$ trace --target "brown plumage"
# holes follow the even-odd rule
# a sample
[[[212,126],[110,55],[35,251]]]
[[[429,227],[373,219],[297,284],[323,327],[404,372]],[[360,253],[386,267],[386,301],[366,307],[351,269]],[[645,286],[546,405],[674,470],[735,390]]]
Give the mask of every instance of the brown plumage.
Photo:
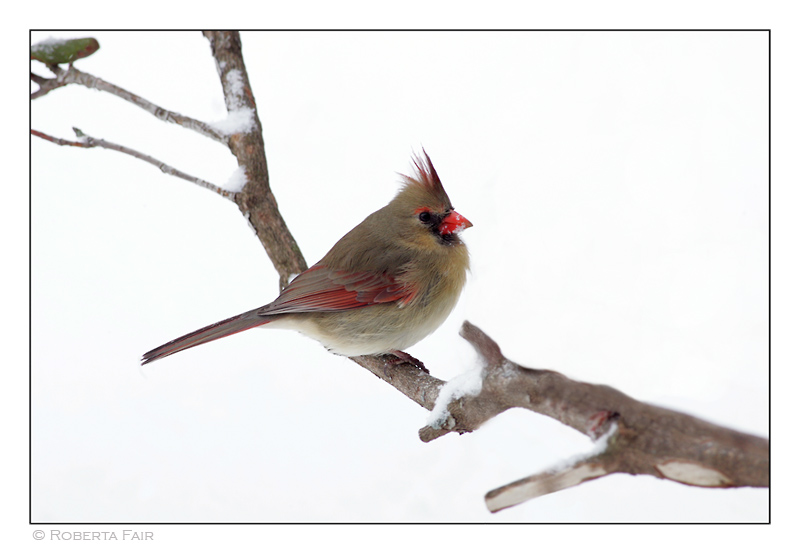
[[[141,361],[145,364],[182,350],[257,326],[294,329],[319,341],[334,353],[349,356],[392,353],[404,360],[419,363],[403,351],[438,328],[454,307],[465,283],[469,260],[467,249],[457,234],[472,224],[455,211],[427,154],[423,150],[423,157],[414,157],[415,173],[412,177],[404,176],[404,186],[389,204],[373,213],[338,241],[320,261],[292,281],[273,302],[181,337],[145,354]]]

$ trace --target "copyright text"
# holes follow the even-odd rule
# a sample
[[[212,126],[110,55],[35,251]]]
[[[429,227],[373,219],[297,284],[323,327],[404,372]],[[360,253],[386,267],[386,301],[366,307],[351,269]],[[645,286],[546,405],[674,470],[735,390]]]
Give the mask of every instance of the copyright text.
[[[48,534],[40,530],[34,531],[33,536],[35,540],[41,540],[47,537],[52,541],[139,541],[154,540],[154,533],[151,531],[136,531],[132,530],[112,531],[67,531],[52,529]]]

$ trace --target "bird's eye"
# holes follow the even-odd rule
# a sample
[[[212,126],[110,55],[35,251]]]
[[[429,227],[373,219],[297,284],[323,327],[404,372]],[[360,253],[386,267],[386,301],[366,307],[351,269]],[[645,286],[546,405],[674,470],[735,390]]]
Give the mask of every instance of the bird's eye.
[[[422,211],[424,212],[420,212],[418,216],[420,221],[424,223],[427,223],[431,221],[431,213],[427,211]]]

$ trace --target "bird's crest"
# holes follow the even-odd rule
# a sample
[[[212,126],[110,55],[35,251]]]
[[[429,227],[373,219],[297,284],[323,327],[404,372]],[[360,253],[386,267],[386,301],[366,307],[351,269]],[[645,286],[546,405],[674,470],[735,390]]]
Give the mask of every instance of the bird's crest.
[[[423,147],[422,155],[413,154],[412,159],[416,170],[413,176],[401,174],[406,189],[410,188],[421,189],[439,199],[445,204],[449,206],[449,200],[438,175],[429,157]]]

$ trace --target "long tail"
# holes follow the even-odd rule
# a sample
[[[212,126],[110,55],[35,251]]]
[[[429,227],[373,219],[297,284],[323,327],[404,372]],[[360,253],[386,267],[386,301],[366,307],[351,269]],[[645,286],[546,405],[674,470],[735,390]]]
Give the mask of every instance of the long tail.
[[[257,316],[259,309],[255,309],[213,324],[180,337],[144,354],[141,361],[143,365],[189,348],[237,333],[255,327],[274,321],[274,317]]]

